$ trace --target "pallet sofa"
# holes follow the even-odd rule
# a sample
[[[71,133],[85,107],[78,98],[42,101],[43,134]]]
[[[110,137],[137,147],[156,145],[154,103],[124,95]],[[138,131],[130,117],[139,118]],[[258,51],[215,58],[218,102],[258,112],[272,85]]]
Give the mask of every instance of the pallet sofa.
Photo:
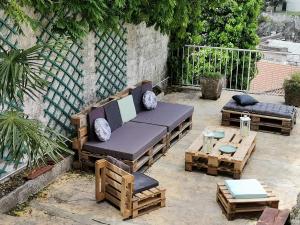
[[[159,182],[150,177],[139,172],[129,173],[129,166],[111,157],[107,157],[107,160],[103,159],[96,161],[96,166],[95,170],[96,176],[96,185],[95,189],[96,193],[96,201],[101,201],[106,200],[119,208],[123,219],[132,218],[142,215],[151,211],[165,206],[165,189],[159,187]]]
[[[148,111],[143,108],[142,101],[143,93],[148,90],[152,90],[152,82],[148,81],[143,81],[134,86],[124,90],[105,100],[88,107],[80,113],[73,115],[71,119],[72,123],[76,127],[77,135],[72,144],[73,148],[78,151],[80,164],[94,167],[95,160],[103,158],[109,155],[121,160],[131,167],[131,171],[144,170],[150,166],[159,158],[166,153],[167,149],[177,140],[181,138],[186,132],[192,128],[192,121],[193,107],[179,104],[168,103],[159,101],[157,107],[153,110]],[[120,113],[117,107],[117,101],[129,95],[132,95],[137,116],[133,119],[123,124],[118,123],[115,127],[116,120],[120,120]],[[102,142],[95,140],[93,130],[93,123],[97,117],[103,117],[107,119],[112,128],[112,134],[110,139],[106,142]]]
[[[239,126],[240,122],[239,117],[246,112],[249,113],[251,120],[251,130],[258,131],[268,131],[280,133],[284,135],[290,135],[293,128],[296,123],[297,111],[295,107],[280,104],[268,103],[259,102],[254,105],[242,106],[238,105],[235,100],[231,100],[222,108],[222,126]]]

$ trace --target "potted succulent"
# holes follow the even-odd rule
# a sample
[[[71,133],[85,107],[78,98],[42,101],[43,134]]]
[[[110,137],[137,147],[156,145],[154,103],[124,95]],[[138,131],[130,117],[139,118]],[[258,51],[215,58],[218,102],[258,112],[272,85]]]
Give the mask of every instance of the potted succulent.
[[[219,72],[207,72],[201,76],[200,81],[202,94],[202,98],[206,99],[217,100],[221,95],[222,90],[223,86],[223,78],[221,73]]]
[[[283,85],[285,93],[285,102],[287,105],[300,106],[300,72],[295,72],[297,73],[292,74],[291,78],[284,81],[284,85]]]

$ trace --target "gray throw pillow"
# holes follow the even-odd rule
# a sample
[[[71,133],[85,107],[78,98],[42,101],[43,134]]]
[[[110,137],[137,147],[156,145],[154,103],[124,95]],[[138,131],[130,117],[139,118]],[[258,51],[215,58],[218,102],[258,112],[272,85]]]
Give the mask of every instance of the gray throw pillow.
[[[143,95],[143,103],[146,109],[149,110],[155,109],[157,105],[157,99],[155,94],[153,93],[155,92],[150,91],[146,91]]]
[[[97,118],[94,123],[94,126],[95,132],[99,140],[104,142],[109,140],[111,135],[111,129],[107,121],[103,118]]]

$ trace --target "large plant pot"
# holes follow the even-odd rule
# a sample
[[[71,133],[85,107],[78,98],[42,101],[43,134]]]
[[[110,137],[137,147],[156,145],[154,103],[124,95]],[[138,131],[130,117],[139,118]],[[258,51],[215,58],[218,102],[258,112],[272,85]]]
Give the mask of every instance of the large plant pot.
[[[218,79],[206,78],[201,78],[200,81],[201,84],[202,98],[205,99],[217,100],[221,95],[223,86],[223,80],[222,78]]]
[[[300,89],[298,90],[289,88],[285,88],[285,102],[287,105],[291,105],[299,107],[300,105]]]

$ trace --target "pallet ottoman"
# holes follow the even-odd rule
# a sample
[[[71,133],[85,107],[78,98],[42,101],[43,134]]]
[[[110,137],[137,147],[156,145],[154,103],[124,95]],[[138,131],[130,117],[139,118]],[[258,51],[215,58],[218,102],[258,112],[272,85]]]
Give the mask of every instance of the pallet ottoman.
[[[96,162],[96,187],[95,189],[97,202],[106,200],[119,208],[123,219],[126,219],[130,217],[134,218],[154,210],[165,206],[165,192],[166,190],[160,187],[158,181],[150,177],[139,172],[129,173],[129,166],[118,160],[111,157],[107,157],[107,161],[103,159]]]
[[[266,185],[262,183],[261,184],[263,191],[258,188],[252,184],[253,179],[248,180],[238,180],[226,181],[222,183],[217,183],[217,197],[216,199],[222,210],[228,220],[233,220],[236,215],[246,215],[250,213],[258,212],[262,212],[266,207],[278,208],[279,200],[270,188]],[[228,182],[236,182],[235,186],[239,188],[233,191],[228,186]],[[254,184],[259,181],[254,180]],[[249,186],[249,181],[251,183]]]
[[[255,131],[268,131],[280,133],[284,135],[290,135],[291,132],[296,121],[297,111],[295,107],[280,104],[268,103],[259,102],[253,105],[243,106],[237,104],[235,100],[230,100],[223,108],[221,111],[222,113],[222,126],[239,126],[240,122],[239,117],[245,113],[245,112],[249,113],[251,120],[251,129]]]

